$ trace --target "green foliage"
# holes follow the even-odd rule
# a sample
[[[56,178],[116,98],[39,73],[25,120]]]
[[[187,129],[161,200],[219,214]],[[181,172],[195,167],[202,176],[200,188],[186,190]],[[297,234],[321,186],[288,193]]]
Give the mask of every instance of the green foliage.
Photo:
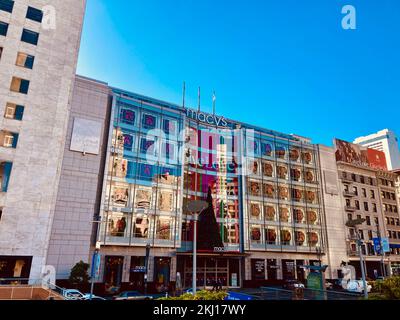
[[[400,300],[400,276],[398,276],[394,277],[388,278],[382,281],[376,281],[373,286],[373,292],[370,296],[371,301],[372,300]]]
[[[175,297],[161,298],[158,300],[224,300],[228,294],[224,291],[220,291],[214,292],[216,291],[210,291],[205,290],[201,291],[198,291],[195,296],[190,293],[186,293],[178,297]]]
[[[79,286],[88,284],[90,278],[88,274],[89,264],[83,262],[83,261],[79,261],[71,270],[69,280],[72,285]]]

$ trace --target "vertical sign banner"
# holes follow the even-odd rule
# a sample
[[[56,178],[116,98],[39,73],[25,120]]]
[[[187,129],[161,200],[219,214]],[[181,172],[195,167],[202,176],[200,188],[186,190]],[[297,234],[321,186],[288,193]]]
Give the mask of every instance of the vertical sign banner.
[[[390,250],[389,239],[387,238],[383,238],[381,239],[382,247],[383,251],[386,252],[390,252]]]
[[[379,238],[373,238],[374,248],[375,252],[379,255],[381,254],[382,250],[381,239]]]

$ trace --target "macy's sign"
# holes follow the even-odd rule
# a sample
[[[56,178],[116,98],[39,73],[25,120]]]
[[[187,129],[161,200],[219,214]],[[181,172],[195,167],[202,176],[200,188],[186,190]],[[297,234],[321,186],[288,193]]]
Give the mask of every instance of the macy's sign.
[[[194,110],[190,109],[187,109],[186,112],[187,117],[188,117],[195,120],[206,123],[210,125],[214,125],[222,127],[228,127],[228,123],[227,122],[223,117],[204,113],[202,112],[198,112]]]

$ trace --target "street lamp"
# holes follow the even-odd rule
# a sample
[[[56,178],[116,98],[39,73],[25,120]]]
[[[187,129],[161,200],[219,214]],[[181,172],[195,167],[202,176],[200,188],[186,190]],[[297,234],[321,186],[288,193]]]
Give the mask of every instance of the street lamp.
[[[201,200],[193,200],[195,201],[190,201],[187,206],[188,211],[192,213],[194,218],[193,242],[193,266],[192,283],[192,287],[193,295],[195,295],[197,290],[197,227],[198,217],[201,212],[208,207],[208,202]]]
[[[355,230],[357,235],[357,244],[359,249],[359,253],[361,268],[362,278],[364,290],[364,296],[367,300],[368,296],[368,291],[366,279],[365,265],[364,261],[364,257],[362,251],[362,243],[363,243],[358,229],[357,226],[361,225],[367,220],[363,218],[359,219],[353,220],[349,220],[346,224],[347,227],[356,229]]]
[[[146,248],[145,265],[144,283],[144,293],[147,294],[148,280],[148,273],[149,261],[150,249],[151,247],[149,243],[147,245],[146,243]]]

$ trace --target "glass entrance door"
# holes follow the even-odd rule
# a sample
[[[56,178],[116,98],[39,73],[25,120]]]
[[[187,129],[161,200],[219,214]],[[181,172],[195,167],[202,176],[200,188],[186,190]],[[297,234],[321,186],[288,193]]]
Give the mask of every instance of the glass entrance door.
[[[200,289],[211,289],[215,286],[226,287],[236,287],[240,286],[239,277],[240,273],[239,269],[240,259],[217,258],[213,257],[199,257],[197,264],[197,287]],[[192,258],[186,257],[184,263],[184,287],[188,288],[192,286]]]

